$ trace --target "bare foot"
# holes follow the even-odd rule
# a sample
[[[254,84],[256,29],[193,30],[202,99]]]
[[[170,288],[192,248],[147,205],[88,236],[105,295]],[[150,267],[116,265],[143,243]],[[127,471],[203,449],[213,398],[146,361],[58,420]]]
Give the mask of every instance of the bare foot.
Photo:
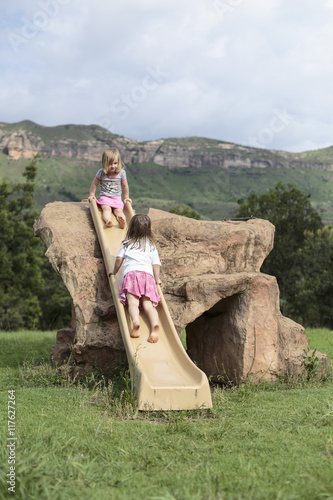
[[[113,225],[112,220],[111,220],[107,222],[105,222],[105,224],[107,228],[111,228]]]
[[[130,336],[133,338],[139,338],[140,336],[140,325],[139,323],[135,323],[133,326],[132,332],[131,332]]]
[[[157,325],[156,324],[153,328],[151,333],[148,339],[148,342],[153,343],[157,343],[159,338],[159,333],[160,327]]]
[[[120,217],[117,218],[120,228],[123,229],[125,228],[126,222],[124,218]]]

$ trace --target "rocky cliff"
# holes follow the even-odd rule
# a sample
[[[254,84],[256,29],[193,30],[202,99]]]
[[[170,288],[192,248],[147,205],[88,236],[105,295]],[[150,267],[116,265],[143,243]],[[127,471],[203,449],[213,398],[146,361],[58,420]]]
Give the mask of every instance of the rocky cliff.
[[[333,154],[328,147],[323,155],[316,155],[304,153],[297,154],[273,151],[265,149],[246,147],[221,141],[196,137],[192,137],[181,139],[164,139],[142,142],[116,135],[99,126],[68,125],[52,127],[43,127],[27,120],[13,124],[0,123],[0,150],[12,159],[30,158],[35,154],[46,157],[64,157],[93,162],[99,162],[103,151],[110,146],[118,148],[122,156],[123,161],[128,164],[134,163],[151,162],[170,168],[176,168],[216,166],[226,169],[236,167],[255,168],[264,168],[268,167],[281,168],[295,167],[326,170],[333,170]]]

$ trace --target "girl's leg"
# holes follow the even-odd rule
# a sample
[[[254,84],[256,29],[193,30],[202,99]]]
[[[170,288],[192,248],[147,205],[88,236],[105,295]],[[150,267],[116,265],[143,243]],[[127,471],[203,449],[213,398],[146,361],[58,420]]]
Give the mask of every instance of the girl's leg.
[[[150,323],[151,329],[150,335],[148,339],[148,342],[152,343],[156,343],[158,341],[159,337],[159,330],[160,328],[158,324],[158,314],[156,309],[153,305],[149,298],[145,296],[142,297],[142,302],[143,308],[147,315]]]
[[[139,297],[136,296],[128,292],[127,291],[127,296],[128,310],[133,324],[133,328],[131,334],[130,334],[132,338],[136,338],[140,337],[140,333],[139,312]]]
[[[101,206],[102,210],[102,216],[105,223],[107,227],[112,227],[111,212],[111,207],[103,205]]]
[[[126,224],[126,220],[122,209],[118,208],[114,208],[116,209],[113,209],[114,214],[117,219],[119,223],[120,228],[122,229],[124,228]]]

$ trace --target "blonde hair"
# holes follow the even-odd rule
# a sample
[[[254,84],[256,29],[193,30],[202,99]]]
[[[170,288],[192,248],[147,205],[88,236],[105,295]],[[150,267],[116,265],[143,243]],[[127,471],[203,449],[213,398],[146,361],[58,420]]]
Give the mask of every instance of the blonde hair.
[[[118,173],[126,166],[122,163],[120,154],[118,150],[119,149],[113,148],[112,149],[108,149],[103,152],[102,159],[102,167],[105,174],[107,173],[109,165],[112,163],[117,159],[118,159],[118,166],[116,170],[116,173]]]
[[[154,237],[151,228],[151,221],[148,215],[140,214],[135,214],[130,221],[125,239],[122,244],[126,247],[131,245],[135,249],[145,249],[147,241],[149,242],[151,247],[154,246]]]

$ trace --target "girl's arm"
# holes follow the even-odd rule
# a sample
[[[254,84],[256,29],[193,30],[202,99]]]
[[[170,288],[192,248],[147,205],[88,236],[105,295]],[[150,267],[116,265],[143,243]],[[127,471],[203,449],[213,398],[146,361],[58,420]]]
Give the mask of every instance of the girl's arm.
[[[155,264],[151,267],[153,267],[153,271],[156,284],[161,284],[160,275],[160,266],[159,264]]]
[[[110,277],[112,275],[116,275],[120,268],[124,260],[124,258],[120,257],[116,257],[115,263],[113,271],[110,269],[109,268],[108,276]]]
[[[131,204],[132,202],[132,201],[129,197],[129,188],[127,180],[125,179],[126,180],[122,181],[122,187],[124,199],[124,203],[126,203],[128,200]]]
[[[101,180],[96,177],[95,177],[91,185],[90,189],[90,193],[88,199],[89,203],[92,199],[95,199],[95,195],[96,189],[100,181]]]

